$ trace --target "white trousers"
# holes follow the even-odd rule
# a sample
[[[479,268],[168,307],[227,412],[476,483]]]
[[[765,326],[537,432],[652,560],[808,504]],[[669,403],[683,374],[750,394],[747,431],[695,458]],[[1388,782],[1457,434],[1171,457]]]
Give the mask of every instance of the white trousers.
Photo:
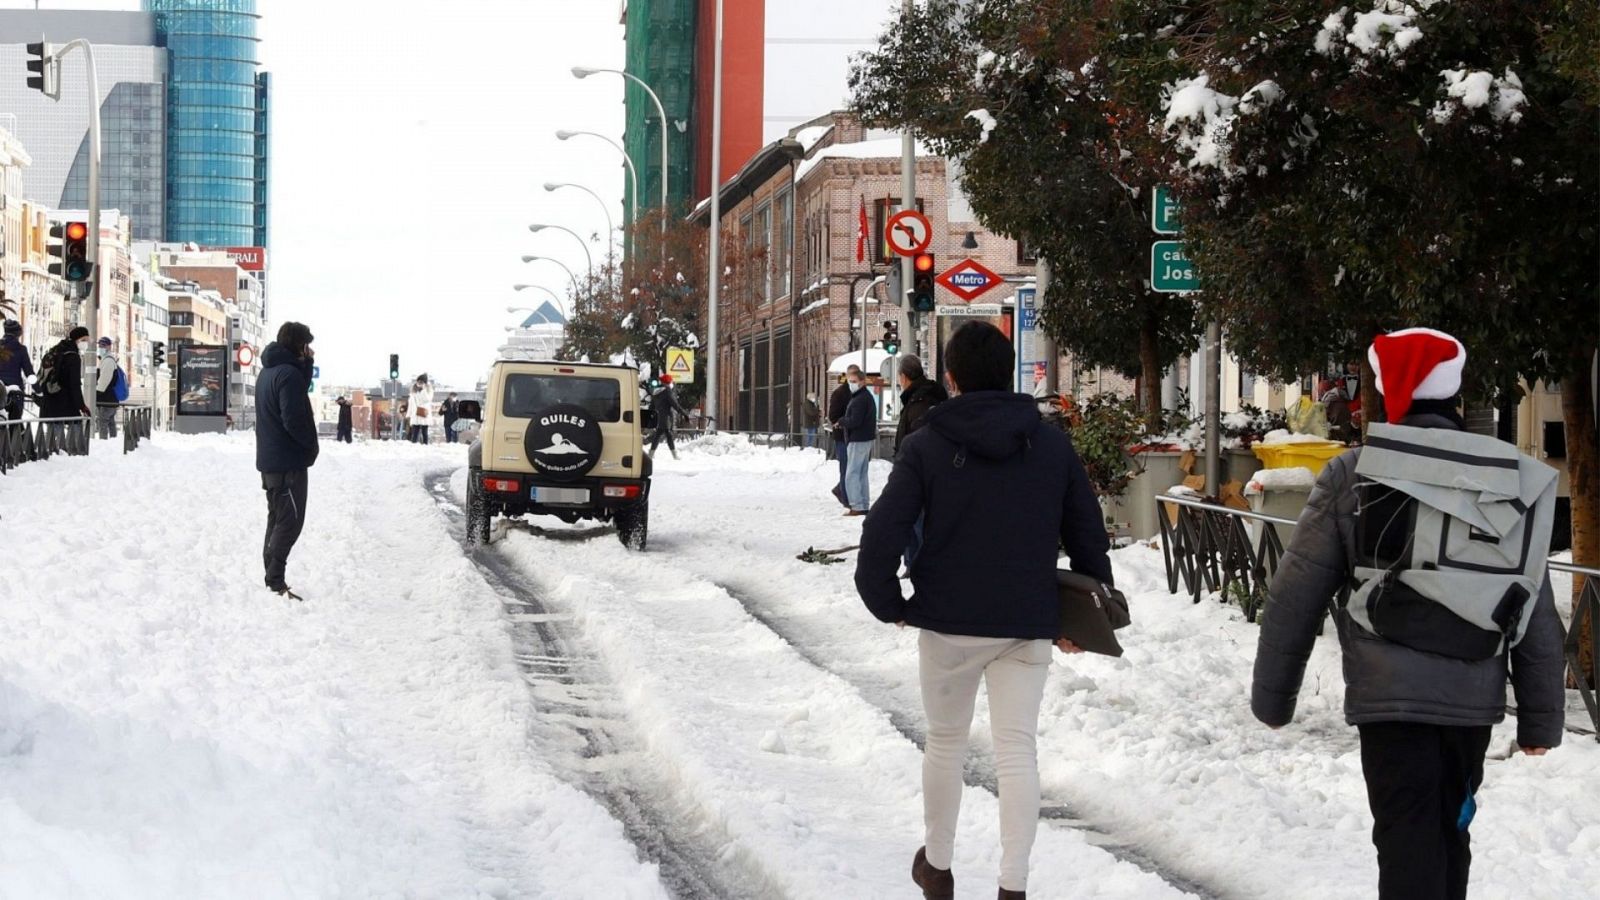
[[[926,858],[935,868],[950,869],[962,793],[964,763],[980,678],[986,680],[999,789],[1002,853],[999,887],[1016,891],[1026,890],[1029,859],[1036,833],[1041,803],[1036,744],[1038,716],[1051,657],[1051,642],[952,635],[923,630],[919,645],[921,693],[929,725],[923,764]]]

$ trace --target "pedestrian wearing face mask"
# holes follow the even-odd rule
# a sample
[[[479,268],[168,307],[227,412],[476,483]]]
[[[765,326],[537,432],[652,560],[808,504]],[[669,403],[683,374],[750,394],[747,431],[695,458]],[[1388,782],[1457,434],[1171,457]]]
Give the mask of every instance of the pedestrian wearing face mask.
[[[72,329],[66,338],[56,344],[45,354],[40,367],[40,376],[37,383],[39,416],[46,419],[87,417],[91,414],[83,394],[82,371],[82,356],[90,351],[89,329],[81,326]]]
[[[864,375],[857,368],[848,374],[846,383],[850,396],[841,425],[847,446],[846,495],[850,505],[846,516],[865,516],[871,504],[868,472],[873,444],[876,438],[877,405],[873,395],[865,388]]]
[[[126,376],[117,359],[112,340],[108,337],[101,337],[98,342],[99,358],[97,366],[96,395],[96,412],[97,434],[100,439],[113,439],[118,436],[117,419],[121,403],[127,399],[128,393]]]

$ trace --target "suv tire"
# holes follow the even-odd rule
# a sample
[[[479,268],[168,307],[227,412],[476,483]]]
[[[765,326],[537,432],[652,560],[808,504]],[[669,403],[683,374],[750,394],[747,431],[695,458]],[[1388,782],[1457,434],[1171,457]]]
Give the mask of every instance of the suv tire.
[[[491,542],[492,520],[483,493],[481,469],[469,468],[469,480],[465,512],[465,538],[468,546],[487,545]]]
[[[648,497],[634,505],[617,511],[613,516],[619,541],[630,550],[645,551],[648,534]]]

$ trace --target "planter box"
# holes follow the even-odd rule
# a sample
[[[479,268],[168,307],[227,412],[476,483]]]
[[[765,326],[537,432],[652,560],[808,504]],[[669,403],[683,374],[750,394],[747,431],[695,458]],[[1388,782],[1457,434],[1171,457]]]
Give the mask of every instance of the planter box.
[[[1262,467],[1261,462],[1251,450],[1239,449],[1233,449],[1224,452],[1224,465],[1222,478],[1224,482],[1236,481],[1243,485]]]
[[[1155,500],[1170,488],[1181,483],[1186,475],[1179,467],[1179,460],[1183,454],[1176,451],[1152,451],[1138,454],[1136,458],[1144,471],[1130,482],[1122,497],[1114,500],[1102,497],[1102,509],[1115,522],[1119,532],[1125,528],[1127,534],[1136,539],[1146,539],[1159,535],[1160,527],[1156,515]]]

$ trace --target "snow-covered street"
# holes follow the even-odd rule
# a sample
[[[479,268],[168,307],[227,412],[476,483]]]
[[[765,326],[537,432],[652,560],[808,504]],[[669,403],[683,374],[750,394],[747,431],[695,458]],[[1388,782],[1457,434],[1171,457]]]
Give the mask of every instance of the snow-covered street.
[[[0,577],[0,898],[431,897],[907,897],[922,822],[916,632],[876,623],[853,590],[852,566],[799,562],[800,551],[854,545],[861,529],[828,494],[838,468],[816,451],[755,449],[733,435],[707,438],[656,464],[649,551],[632,553],[605,529],[536,519],[469,555],[461,546],[465,448],[326,444],[311,476],[308,524],[288,568],[301,605],[264,591],[259,550],[265,516],[251,435],[183,437],[163,433],[129,457],[107,452],[26,465],[0,479],[5,574]],[[1115,552],[1116,579],[1134,602],[1125,658],[1055,655],[1038,736],[1045,805],[1028,891],[1039,898],[1364,898],[1377,877],[1355,731],[1343,725],[1338,650],[1330,628],[1313,657],[1295,725],[1273,732],[1253,719],[1247,703],[1256,629],[1233,608],[1167,593],[1159,549],[1140,545]],[[1474,834],[1474,897],[1590,898],[1600,887],[1600,744],[1576,734],[1542,760],[1511,753],[1513,721],[1496,729]],[[954,866],[959,897],[993,897],[1000,842],[986,712],[980,699]]]

